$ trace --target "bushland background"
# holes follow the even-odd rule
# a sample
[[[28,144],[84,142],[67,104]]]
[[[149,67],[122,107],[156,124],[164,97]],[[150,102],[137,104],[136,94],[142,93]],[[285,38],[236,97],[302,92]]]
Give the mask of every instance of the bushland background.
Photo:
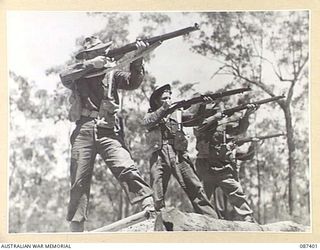
[[[67,119],[70,91],[64,88],[59,80],[58,73],[67,64],[75,62],[73,57],[85,36],[95,34],[105,41],[112,40],[115,47],[134,41],[136,37],[149,37],[193,25],[197,21],[202,29],[184,37],[164,42],[146,61],[146,77],[140,89],[122,94],[124,106],[122,113],[125,120],[126,142],[138,167],[145,178],[149,181],[149,169],[147,156],[145,152],[145,136],[141,121],[148,108],[148,98],[155,86],[171,82],[176,100],[190,97],[198,93],[222,90],[249,85],[253,90],[248,95],[238,96],[223,100],[226,106],[233,106],[243,102],[282,94],[286,94],[286,100],[262,106],[251,119],[251,125],[246,136],[262,135],[283,131],[288,137],[267,140],[258,150],[253,160],[242,163],[240,175],[241,181],[259,223],[263,224],[283,220],[292,220],[306,225],[310,225],[309,115],[309,11],[229,12],[180,13],[176,12],[125,12],[121,13],[91,12],[35,12],[11,11],[7,13],[8,31],[9,99],[10,104],[9,161],[9,232],[64,232],[69,230],[65,218],[68,199],[70,150],[69,137],[74,126]],[[88,230],[108,224],[139,211],[139,207],[130,205],[116,180],[98,156],[92,186]],[[167,193],[167,204],[188,212],[192,211],[189,201],[173,178]],[[188,130],[190,142],[190,155],[195,158],[193,130]]]

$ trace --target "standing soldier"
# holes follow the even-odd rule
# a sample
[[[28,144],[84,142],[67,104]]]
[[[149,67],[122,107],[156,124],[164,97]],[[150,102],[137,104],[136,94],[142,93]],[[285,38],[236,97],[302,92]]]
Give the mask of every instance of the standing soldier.
[[[147,136],[148,146],[151,153],[150,163],[151,181],[151,185],[154,191],[155,210],[159,210],[165,207],[165,195],[171,174],[172,173],[188,196],[196,213],[209,215],[217,218],[217,215],[206,196],[201,183],[195,171],[192,163],[187,153],[187,141],[182,130],[181,122],[185,119],[189,119],[189,117],[180,115],[181,111],[179,110],[171,114],[166,113],[170,106],[171,102],[171,86],[168,84],[154,90],[150,98],[150,109],[144,119],[144,124],[148,130]]]
[[[256,222],[252,216],[253,212],[248,203],[238,178],[237,157],[245,157],[245,154],[236,151],[237,149],[236,145],[231,141],[229,137],[241,134],[245,132],[249,125],[249,115],[257,109],[257,106],[252,104],[248,104],[247,110],[243,117],[239,121],[238,126],[233,127],[229,125],[220,130],[221,126],[219,127],[218,121],[224,117],[222,113],[218,112],[214,115],[204,120],[201,125],[195,128],[194,132],[197,140],[196,144],[196,148],[198,151],[196,162],[196,168],[200,178],[203,183],[206,194],[209,199],[216,187],[220,187],[224,193],[228,196],[230,202],[237,214],[239,214],[243,220],[250,222]],[[219,214],[219,208],[216,203],[216,209]]]
[[[87,220],[89,198],[90,194],[90,186],[96,154],[100,154],[114,176],[117,178],[132,204],[142,202],[143,209],[149,208],[153,206],[152,195],[152,191],[148,185],[142,178],[132,159],[130,154],[124,143],[117,114],[119,107],[119,102],[118,89],[129,90],[137,89],[140,85],[144,76],[144,69],[142,63],[142,58],[133,61],[130,65],[130,72],[118,71],[111,71],[109,74],[101,73],[88,78],[83,77],[71,80],[61,76],[62,83],[67,87],[72,89],[75,97],[69,117],[76,121],[76,127],[71,136],[71,161],[70,174],[71,180],[70,199],[68,207],[67,220],[71,222],[70,227],[71,231],[80,232],[84,230],[84,221]],[[104,43],[96,37],[92,36],[86,38],[83,45],[84,49],[76,55],[77,59],[83,60],[83,63],[78,65],[82,70],[91,69],[100,70],[110,63],[107,57],[101,56],[102,52],[107,51],[112,42]],[[137,40],[138,54],[147,46],[143,42]]]
[[[219,217],[220,218],[228,220],[236,220],[238,217],[241,221],[242,218],[238,215],[233,207],[230,203],[228,199],[228,197],[223,191],[221,187],[216,187],[213,192],[214,201],[216,212],[218,213]],[[260,140],[255,138],[256,139],[253,139],[250,145],[247,150],[245,150],[239,145],[241,147],[236,146],[236,165],[237,175],[235,175],[235,179],[239,182],[240,182],[239,176],[240,166],[240,162],[238,161],[247,161],[253,159],[257,146],[257,142]]]

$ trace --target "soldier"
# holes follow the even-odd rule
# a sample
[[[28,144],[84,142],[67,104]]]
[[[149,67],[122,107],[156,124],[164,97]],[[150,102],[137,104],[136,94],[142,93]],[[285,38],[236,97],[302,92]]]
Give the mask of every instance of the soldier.
[[[219,217],[220,218],[228,220],[232,220],[243,219],[237,213],[233,207],[230,203],[227,196],[223,191],[221,187],[216,187],[213,192],[214,202],[216,211]],[[237,168],[236,166],[237,173],[236,177],[235,177],[237,181],[240,181],[239,176],[240,166],[240,162],[238,161],[248,161],[254,158],[255,152],[257,148],[257,143],[260,139],[254,138],[247,150],[243,149],[244,148],[240,146],[242,145],[236,146],[236,158]]]
[[[252,216],[253,212],[248,203],[238,178],[237,156],[245,158],[245,154],[236,151],[237,149],[236,145],[230,140],[230,136],[238,135],[245,132],[249,125],[249,116],[257,109],[257,105],[249,104],[246,112],[242,118],[239,121],[237,126],[232,126],[228,125],[221,129],[220,128],[224,126],[219,126],[218,121],[224,117],[222,113],[218,112],[214,115],[204,120],[201,125],[195,128],[194,132],[197,140],[196,144],[196,148],[198,151],[196,162],[196,168],[205,190],[206,194],[209,199],[216,187],[220,187],[228,197],[231,204],[234,208],[237,214],[239,214],[243,220],[250,222],[256,222]],[[218,213],[219,213],[219,207],[215,206]]]
[[[71,180],[70,199],[68,207],[67,220],[71,222],[70,227],[71,231],[76,232],[80,232],[84,230],[84,221],[87,220],[90,186],[96,155],[99,153],[114,176],[117,178],[132,204],[142,202],[142,209],[152,208],[153,204],[152,195],[152,191],[149,186],[142,178],[131,157],[130,153],[125,145],[123,137],[121,133],[120,122],[117,112],[119,109],[119,100],[118,89],[129,90],[137,89],[140,85],[144,76],[144,70],[142,62],[142,58],[133,61],[130,65],[130,72],[116,71],[107,74],[103,73],[88,78],[82,77],[71,81],[61,77],[62,83],[69,88],[72,88],[76,100],[73,104],[70,117],[76,120],[76,127],[72,134],[70,139],[72,147],[71,152],[71,159],[70,174]],[[112,42],[104,43],[96,37],[92,36],[86,38],[83,45],[84,49],[77,54],[75,58],[85,60],[80,65],[82,70],[91,69],[98,71],[106,67],[109,63],[109,59],[101,55],[101,51],[108,50]],[[146,48],[146,44],[137,40],[138,53]]]
[[[181,121],[191,118],[186,114],[179,118],[180,110],[170,114],[166,114],[166,110],[170,107],[171,101],[171,86],[168,84],[154,90],[150,98],[150,109],[144,119],[144,124],[148,130],[147,137],[148,144],[151,155],[150,159],[151,185],[154,191],[155,210],[159,210],[165,207],[165,195],[171,174],[175,177],[188,196],[196,213],[209,215],[217,218],[217,215],[206,196],[201,183],[195,171],[192,163],[187,153],[187,141],[181,127]]]

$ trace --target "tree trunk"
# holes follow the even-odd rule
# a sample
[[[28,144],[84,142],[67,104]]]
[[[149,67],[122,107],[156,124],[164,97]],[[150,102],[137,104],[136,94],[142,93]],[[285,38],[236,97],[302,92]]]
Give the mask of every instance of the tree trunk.
[[[295,181],[295,155],[294,157],[295,150],[294,135],[294,131],[292,123],[292,117],[290,107],[287,103],[283,108],[285,117],[286,125],[287,136],[288,154],[288,197],[289,215],[293,215],[295,208],[294,206],[295,202],[295,193],[294,189]]]
[[[258,222],[262,223],[261,222],[261,181],[260,177],[261,179],[260,170],[259,161],[257,158],[256,163],[257,171],[258,187],[257,186],[258,190],[258,200],[257,204],[258,216]]]

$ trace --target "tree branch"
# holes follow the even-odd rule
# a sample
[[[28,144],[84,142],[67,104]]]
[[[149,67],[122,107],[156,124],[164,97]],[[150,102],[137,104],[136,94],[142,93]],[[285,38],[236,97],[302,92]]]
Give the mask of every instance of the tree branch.
[[[291,82],[292,80],[293,79],[289,79],[283,78],[279,67],[278,66],[279,73],[275,67],[275,65],[268,59],[262,56],[258,55],[257,56],[253,56],[253,57],[257,57],[265,61],[270,64],[274,72],[280,81],[285,82]]]
[[[215,70],[214,74],[209,78],[212,79],[217,75],[218,75],[220,71],[224,69],[226,66],[227,65],[224,65],[220,67],[219,68],[216,72]]]
[[[304,61],[297,71],[296,72],[295,76],[294,74],[294,79],[293,79],[289,88],[286,101],[286,102],[288,106],[291,102],[293,96],[294,88],[296,84],[297,83],[300,76],[303,71],[303,70],[307,63],[309,58],[309,53],[308,53]]]
[[[252,80],[238,73],[237,74],[233,74],[237,77],[245,81],[258,87],[264,91],[265,92],[272,97],[273,97],[277,96],[268,88],[266,84],[260,81],[260,82]],[[285,102],[282,100],[278,100],[276,101],[282,109],[285,109]]]
[[[255,43],[254,38],[253,38],[251,33],[249,31],[245,24],[241,21],[239,17],[238,16],[238,21],[245,30],[249,37],[252,42],[254,48],[257,54],[259,54],[259,52]]]
[[[308,52],[304,61],[300,67],[299,67],[295,76],[294,75],[294,80],[297,81],[304,68],[307,63],[309,59],[309,54]]]

